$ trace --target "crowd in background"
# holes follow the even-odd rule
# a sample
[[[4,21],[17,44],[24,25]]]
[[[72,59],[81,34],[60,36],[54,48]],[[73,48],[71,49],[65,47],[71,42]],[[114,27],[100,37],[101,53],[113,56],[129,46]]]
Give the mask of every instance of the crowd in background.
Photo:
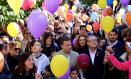
[[[58,15],[50,16],[49,24],[48,27],[39,40],[35,40],[31,34],[27,27],[26,21],[20,20],[19,23],[21,30],[20,34],[15,38],[10,37],[6,31],[6,29],[1,27],[0,30],[0,53],[2,53],[4,57],[4,65],[2,70],[0,70],[0,79],[57,79],[53,74],[50,68],[50,62],[53,56],[57,55],[55,54],[60,54],[66,56],[70,63],[70,67],[71,69],[69,79],[127,79],[127,78],[131,79],[131,28],[130,30],[124,22],[121,23],[121,24],[116,21],[115,22],[115,27],[111,32],[107,33],[100,29],[96,33],[93,29],[89,31],[86,26],[89,25],[93,26],[94,22],[90,20],[90,14],[92,9],[78,8],[76,12],[77,16],[74,16],[72,21],[70,22],[66,22],[66,21],[63,14]],[[78,67],[78,64],[77,59],[80,54],[85,54],[89,56],[89,65],[86,69],[82,69]],[[87,21],[83,20],[82,17],[83,15],[87,15],[88,17]],[[97,10],[98,13],[101,10]]]

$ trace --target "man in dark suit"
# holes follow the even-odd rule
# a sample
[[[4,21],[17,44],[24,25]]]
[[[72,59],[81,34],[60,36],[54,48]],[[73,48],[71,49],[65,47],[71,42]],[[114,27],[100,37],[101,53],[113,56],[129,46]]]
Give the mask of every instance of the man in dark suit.
[[[118,40],[118,33],[116,29],[113,29],[112,31],[108,33],[108,38],[106,50],[107,50],[114,53],[114,56],[120,61],[122,61],[121,56],[124,52],[124,44]],[[122,76],[123,72],[119,70],[114,67],[109,63],[106,65],[106,79],[123,79]]]
[[[87,42],[88,48],[86,52],[86,53],[89,57],[90,59],[90,63],[87,69],[84,70],[84,75],[86,79],[104,79],[104,66],[103,62],[104,58],[104,52],[101,50],[97,48],[98,44],[97,37],[93,35],[89,35],[87,38]]]

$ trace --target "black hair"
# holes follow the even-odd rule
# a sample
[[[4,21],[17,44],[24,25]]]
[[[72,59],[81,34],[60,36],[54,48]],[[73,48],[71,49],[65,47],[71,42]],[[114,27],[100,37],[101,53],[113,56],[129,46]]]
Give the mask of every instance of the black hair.
[[[82,28],[86,28],[86,26],[84,25],[80,25],[80,31]]]
[[[71,36],[68,34],[64,34],[61,40],[60,41],[60,45],[63,45],[63,42],[66,41],[71,41]]]
[[[116,28],[114,28],[111,32],[114,32],[114,33],[118,34],[118,32]],[[110,32],[109,32],[110,33]]]
[[[45,68],[45,70],[51,73],[52,75],[52,72],[50,66],[51,65],[47,65]]]
[[[77,67],[71,67],[71,72],[69,73],[72,73],[72,71],[77,71],[79,75],[79,71]]]

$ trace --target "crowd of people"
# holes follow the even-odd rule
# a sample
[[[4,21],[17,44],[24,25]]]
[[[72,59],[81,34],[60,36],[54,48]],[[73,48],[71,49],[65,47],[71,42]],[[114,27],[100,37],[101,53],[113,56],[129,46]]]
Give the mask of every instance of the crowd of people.
[[[93,26],[94,22],[90,20],[90,13],[93,12],[91,9],[87,9],[83,8],[83,9],[78,8],[76,12],[77,16],[74,16],[72,21],[67,23],[64,17],[64,14],[57,15],[50,17],[49,23],[48,27],[39,40],[34,39],[27,27],[26,21],[21,20],[17,23],[20,25],[21,31],[19,35],[15,38],[10,37],[5,28],[0,27],[0,53],[2,53],[4,57],[4,65],[0,70],[0,79],[57,79],[53,73],[52,72],[50,67],[50,63],[53,56],[58,55],[58,54],[63,55],[69,60],[70,68],[70,74],[68,78],[69,79],[131,79],[131,29],[127,27],[127,26],[123,21],[121,24],[116,21],[115,22],[115,26],[111,32],[107,33],[100,29],[96,32],[94,32],[93,27],[90,31],[87,29],[87,25],[89,25]],[[77,58],[78,58],[80,54],[85,54],[89,56],[89,65],[85,69],[81,69],[78,65],[78,63]],[[83,20],[82,16],[87,14],[88,18],[87,21]],[[2,62],[1,60],[0,63]]]

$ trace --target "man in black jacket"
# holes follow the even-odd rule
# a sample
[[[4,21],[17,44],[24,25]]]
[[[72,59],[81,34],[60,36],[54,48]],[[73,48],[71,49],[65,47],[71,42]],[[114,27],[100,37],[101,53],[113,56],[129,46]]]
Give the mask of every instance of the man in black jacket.
[[[98,44],[97,37],[93,35],[89,35],[87,38],[87,42],[88,48],[86,52],[86,53],[89,57],[90,59],[90,63],[87,69],[85,70],[84,71],[84,75],[86,79],[104,79],[104,66],[103,62],[104,58],[104,52],[101,50],[97,48]]]

